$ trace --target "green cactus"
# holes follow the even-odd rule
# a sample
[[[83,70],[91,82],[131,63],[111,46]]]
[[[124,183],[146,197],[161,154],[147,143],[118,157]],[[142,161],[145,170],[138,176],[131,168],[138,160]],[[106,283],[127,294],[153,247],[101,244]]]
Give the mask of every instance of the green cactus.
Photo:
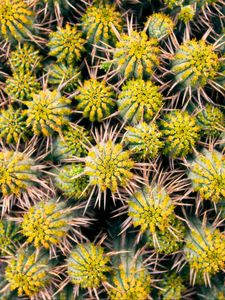
[[[72,102],[67,98],[62,96],[57,90],[51,91],[47,90],[43,90],[37,94],[33,95],[33,101],[26,101],[27,108],[26,112],[28,116],[26,123],[28,127],[29,125],[35,135],[40,135],[41,133],[45,136],[50,136],[54,132],[61,132],[63,126],[68,124],[69,120],[68,118],[71,112],[71,110],[68,105]]]
[[[135,80],[129,80],[122,88],[122,90],[118,97],[118,107],[119,113],[125,121],[127,121],[133,124],[136,124],[143,120],[146,122],[151,121],[154,117],[159,111],[163,103],[163,97],[159,91],[159,87],[151,81],[145,81],[141,79],[137,79]]]
[[[111,87],[107,85],[105,81],[100,82],[93,78],[92,79],[85,81],[83,85],[78,90],[79,94],[74,98],[79,102],[77,106],[77,110],[83,111],[83,116],[87,118],[92,122],[96,121],[100,122],[103,119],[109,116],[113,111],[115,106],[114,93]]]
[[[13,222],[5,219],[0,221],[0,255],[4,256],[14,252],[16,248],[18,241],[21,239],[19,235],[19,229],[18,225],[14,222]]]
[[[193,21],[194,18],[196,14],[196,10],[194,6],[192,5],[184,5],[186,6],[181,6],[180,10],[178,14],[178,19],[182,21],[186,24],[191,21]]]
[[[194,191],[199,192],[201,200],[210,200],[216,203],[225,197],[225,167],[224,156],[219,152],[215,150],[209,151],[204,148],[201,153],[197,154],[195,159],[190,163],[190,170],[188,175],[191,180]]]
[[[149,37],[159,39],[159,40],[164,38],[166,37],[173,31],[174,23],[172,19],[170,17],[163,13],[154,13],[147,19],[146,26]]]
[[[168,155],[174,158],[182,157],[187,155],[193,152],[193,149],[200,138],[200,128],[197,124],[196,118],[190,115],[185,110],[184,112],[177,110],[166,114],[161,122],[161,129],[165,146],[163,151],[165,155]]]
[[[183,281],[183,278],[175,273],[170,273],[172,274],[166,274],[163,279],[164,280],[159,283],[161,290],[159,291],[159,295],[162,297],[159,299],[166,300],[181,300],[184,293],[186,290],[186,288]]]

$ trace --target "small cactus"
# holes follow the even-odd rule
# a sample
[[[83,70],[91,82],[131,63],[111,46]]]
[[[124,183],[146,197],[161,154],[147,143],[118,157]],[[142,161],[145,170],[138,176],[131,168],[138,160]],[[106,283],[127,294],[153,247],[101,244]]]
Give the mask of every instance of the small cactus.
[[[157,126],[154,122],[149,124],[142,122],[140,123],[134,127],[129,126],[127,127],[127,131],[125,135],[125,141],[128,147],[131,151],[133,153],[139,157],[143,159],[151,159],[156,158],[159,154],[160,149],[163,147],[163,143],[160,139],[162,135]]]
[[[125,121],[127,121],[133,124],[138,124],[141,120],[146,122],[151,121],[154,117],[159,111],[163,103],[163,97],[159,91],[159,87],[155,85],[152,81],[145,81],[141,79],[137,79],[135,80],[129,80],[122,88],[122,90],[118,97],[118,107],[119,113]]]
[[[194,19],[196,12],[195,7],[192,5],[184,5],[186,6],[181,6],[180,10],[178,14],[178,19],[182,21],[186,24]]]
[[[15,109],[11,106],[9,106],[8,109],[1,110],[0,113],[0,138],[5,141],[9,144],[12,143],[17,143],[20,139],[24,141],[27,139],[28,129],[27,131],[26,124],[26,116],[24,112],[20,109]]]
[[[159,39],[159,40],[164,38],[168,36],[173,30],[174,24],[173,20],[168,16],[162,13],[153,13],[148,19],[146,25],[147,30],[149,37]]]
[[[160,65],[160,60],[159,56],[160,54],[160,50],[157,39],[152,38],[148,38],[147,34],[144,32],[131,31],[130,35],[122,34],[120,40],[116,44],[113,54],[113,64],[115,67],[117,72],[127,79],[132,77],[137,78],[142,78],[149,77],[154,71],[156,67]]]
[[[186,289],[185,285],[184,285],[182,277],[176,274],[177,273],[173,273],[171,274],[166,274],[163,279],[164,280],[159,283],[161,290],[160,288],[159,295],[162,297],[159,299],[166,300],[178,300],[182,299],[183,294],[185,293]]]
[[[88,192],[87,187],[89,182],[88,177],[89,176],[85,176],[77,177],[84,172],[84,169],[82,164],[72,164],[70,165],[65,165],[60,168],[57,172],[57,176],[54,179],[55,186],[62,191],[62,192],[65,196],[77,199],[84,198],[88,195]]]
[[[79,285],[83,288],[92,288],[92,289],[100,287],[101,283],[106,282],[106,275],[111,269],[109,263],[110,258],[105,253],[103,247],[99,245],[95,245],[91,243],[87,243],[83,244],[79,244],[72,250],[70,255],[67,261],[68,274],[72,283],[78,285]]]
[[[50,49],[49,55],[58,57],[57,58],[57,62],[60,63],[66,63],[69,65],[73,65],[78,61],[81,59],[81,55],[84,49],[84,45],[85,41],[81,36],[83,35],[77,30],[77,28],[75,25],[71,26],[73,25],[66,24],[65,28],[58,28],[57,32],[52,32],[50,35],[50,40],[48,44],[48,45]]]
[[[32,130],[35,135],[40,135],[41,133],[45,136],[50,136],[54,132],[61,132],[62,126],[67,125],[69,121],[68,118],[71,112],[70,108],[68,106],[71,102],[70,100],[62,96],[57,90],[51,91],[47,90],[43,90],[37,94],[33,95],[33,100],[26,102],[27,107],[28,107],[26,112],[28,116],[27,121],[27,126],[30,126]]]
[[[19,232],[19,228],[17,224],[14,222],[6,220],[1,220],[0,223],[0,255],[7,255],[10,253],[14,252],[16,247],[16,243],[20,240]]]
[[[77,110],[81,110],[83,112],[83,116],[89,119],[91,122],[98,121],[98,122],[105,118],[109,116],[114,109],[115,103],[114,97],[115,97],[114,93],[111,87],[107,85],[105,81],[100,82],[93,78],[84,82],[84,85],[77,89],[79,93],[75,98],[78,102]]]
[[[210,200],[216,202],[216,203],[225,197],[225,167],[224,156],[219,152],[215,150],[211,151],[204,149],[201,154],[200,152],[196,157],[190,164],[189,178],[191,179],[194,191],[200,192],[200,198],[203,200]]]
[[[165,146],[163,151],[165,155],[169,155],[174,158],[182,157],[187,155],[193,152],[193,149],[200,138],[200,128],[197,124],[195,117],[190,115],[186,112],[184,112],[177,110],[166,114],[164,118],[161,122],[161,129]]]

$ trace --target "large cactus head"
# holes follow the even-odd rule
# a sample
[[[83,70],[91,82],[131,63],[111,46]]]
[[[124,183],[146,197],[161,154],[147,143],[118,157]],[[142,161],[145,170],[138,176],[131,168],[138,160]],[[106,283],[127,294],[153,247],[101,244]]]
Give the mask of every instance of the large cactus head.
[[[173,31],[174,23],[172,19],[170,17],[163,13],[153,13],[148,19],[146,24],[147,30],[148,33],[151,38],[161,39],[166,37],[167,36]]]
[[[82,17],[82,27],[84,32],[86,36],[87,41],[91,44],[98,44],[104,47],[104,44],[100,43],[102,42],[113,46],[117,40],[113,25],[119,33],[122,29],[122,19],[120,13],[116,11],[115,7],[114,5],[102,3],[102,2],[97,0],[95,4],[88,7],[85,13]]]
[[[84,82],[83,86],[78,89],[79,94],[74,98],[79,102],[76,110],[80,110],[83,112],[83,116],[87,118],[92,122],[96,121],[100,121],[105,118],[109,116],[113,111],[114,105],[115,107],[115,103],[114,96],[115,98],[114,92],[111,87],[107,85],[105,81],[98,81],[94,78]]]
[[[71,112],[70,108],[68,106],[71,102],[69,99],[61,95],[57,90],[51,91],[47,90],[43,90],[37,94],[33,95],[33,100],[26,102],[27,107],[27,116],[28,114],[27,122],[27,126],[30,126],[32,130],[35,135],[40,135],[41,133],[45,136],[50,136],[54,132],[60,132],[63,126],[68,124],[69,121],[68,118]]]
[[[219,152],[215,150],[211,151],[204,149],[201,154],[200,152],[196,157],[190,164],[189,178],[191,179],[194,191],[199,192],[201,200],[210,200],[215,202],[219,201],[225,197],[225,167],[224,156]]]
[[[71,252],[69,257],[67,261],[68,274],[72,283],[78,285],[79,285],[83,288],[96,288],[100,287],[102,283],[106,281],[106,275],[111,269],[109,263],[110,258],[106,254],[103,247],[99,245],[95,245],[91,243],[87,243],[83,244],[78,244]]]
[[[117,72],[121,74],[123,77],[128,78],[134,77],[135,78],[142,78],[149,77],[153,73],[155,68],[159,66],[160,60],[159,56],[160,54],[160,49],[158,45],[157,39],[152,38],[148,38],[147,34],[144,32],[131,31],[130,35],[122,34],[120,40],[116,44],[113,54],[113,63],[115,67]]]
[[[161,128],[163,137],[165,144],[164,150],[164,154],[172,156],[174,158],[185,156],[193,152],[193,148],[195,147],[198,140],[199,140],[200,136],[199,137],[200,128],[197,124],[195,117],[190,115],[186,112],[178,111],[171,112],[165,115],[164,119],[161,122]]]
[[[153,119],[160,109],[162,105],[163,101],[163,97],[159,91],[159,87],[151,81],[145,81],[141,79],[134,80],[130,80],[123,86],[118,98],[118,107],[119,113],[125,121],[132,122],[130,123],[136,124],[142,121],[148,122]]]

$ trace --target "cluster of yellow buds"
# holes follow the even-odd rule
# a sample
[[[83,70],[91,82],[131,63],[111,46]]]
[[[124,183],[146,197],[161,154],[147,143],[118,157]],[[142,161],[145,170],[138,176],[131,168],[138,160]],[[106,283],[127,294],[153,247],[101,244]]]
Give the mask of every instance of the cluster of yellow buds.
[[[159,12],[161,13],[155,13],[150,16],[147,21],[146,25],[149,36],[153,38],[159,39],[159,40],[166,37],[171,33],[172,33],[174,27],[174,23],[172,19],[168,16],[166,14]]]

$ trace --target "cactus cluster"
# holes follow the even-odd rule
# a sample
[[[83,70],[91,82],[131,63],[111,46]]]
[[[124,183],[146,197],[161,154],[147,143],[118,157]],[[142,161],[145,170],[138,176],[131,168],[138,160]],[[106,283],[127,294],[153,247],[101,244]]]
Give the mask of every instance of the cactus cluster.
[[[225,131],[225,4],[223,0],[0,0],[0,253],[0,299],[5,300],[169,300],[225,300],[225,295]]]

